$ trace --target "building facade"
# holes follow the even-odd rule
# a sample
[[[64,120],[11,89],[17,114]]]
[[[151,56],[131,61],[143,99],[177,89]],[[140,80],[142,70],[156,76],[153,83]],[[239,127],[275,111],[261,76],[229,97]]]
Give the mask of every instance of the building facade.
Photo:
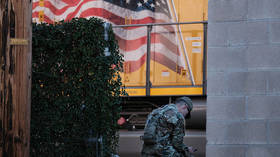
[[[208,50],[207,77],[207,140],[206,157],[272,157],[279,156],[280,152],[280,85],[279,81],[280,75],[280,0],[209,0]]]

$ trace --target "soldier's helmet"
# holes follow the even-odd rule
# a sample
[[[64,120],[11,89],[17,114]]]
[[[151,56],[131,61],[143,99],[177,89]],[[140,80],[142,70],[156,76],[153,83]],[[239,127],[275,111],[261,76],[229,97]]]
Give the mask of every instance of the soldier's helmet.
[[[175,103],[181,102],[181,101],[185,102],[188,107],[189,111],[192,111],[193,107],[193,105],[192,100],[188,97],[180,97],[176,99]]]

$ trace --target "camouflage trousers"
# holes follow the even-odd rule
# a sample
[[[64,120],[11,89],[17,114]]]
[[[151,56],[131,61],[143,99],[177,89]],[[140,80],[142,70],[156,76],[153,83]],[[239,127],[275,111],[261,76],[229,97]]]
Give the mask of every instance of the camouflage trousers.
[[[171,146],[166,146],[159,148],[161,147],[153,146],[143,146],[143,148],[141,154],[142,157],[191,157],[193,156],[189,156],[184,153],[181,153],[177,151]]]

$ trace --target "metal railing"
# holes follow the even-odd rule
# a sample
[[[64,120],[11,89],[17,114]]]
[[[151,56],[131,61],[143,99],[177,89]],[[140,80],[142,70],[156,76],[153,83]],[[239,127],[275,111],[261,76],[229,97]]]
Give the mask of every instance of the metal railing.
[[[203,40],[204,38],[203,53],[203,92],[205,95],[206,91],[206,63],[207,39],[207,29],[208,21],[197,21],[193,22],[181,22],[161,23],[154,23],[142,24],[138,24],[118,25],[114,25],[111,27],[115,28],[134,27],[138,27],[143,26],[147,27],[147,46],[146,65],[146,96],[150,96],[150,89],[152,85],[150,79],[150,69],[151,49],[151,32],[153,27],[155,26],[174,25],[180,25],[199,24],[203,24]],[[187,62],[188,66],[188,70],[191,76],[191,79],[192,85],[195,85],[193,76],[192,72],[190,68],[189,62]],[[183,38],[181,34],[180,35],[180,39],[182,42],[184,47],[184,45]],[[187,60],[188,60],[188,56],[186,55]]]

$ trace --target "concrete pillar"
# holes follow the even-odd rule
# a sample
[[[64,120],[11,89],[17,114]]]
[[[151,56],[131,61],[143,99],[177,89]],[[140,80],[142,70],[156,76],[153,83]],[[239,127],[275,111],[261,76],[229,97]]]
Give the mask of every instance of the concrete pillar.
[[[208,50],[207,77],[207,140],[206,157],[272,157],[279,156],[280,152],[280,48],[280,0],[209,0]]]

